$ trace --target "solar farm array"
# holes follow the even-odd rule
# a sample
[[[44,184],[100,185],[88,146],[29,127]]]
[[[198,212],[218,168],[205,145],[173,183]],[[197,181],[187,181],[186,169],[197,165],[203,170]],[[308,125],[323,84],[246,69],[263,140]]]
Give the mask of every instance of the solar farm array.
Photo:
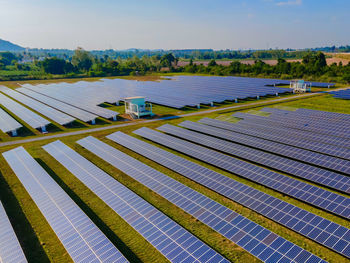
[[[350,115],[302,109],[288,111],[275,108],[263,108],[271,116],[265,117],[237,112],[234,116],[242,119],[236,123],[204,118],[197,122],[185,121],[176,126],[167,124],[157,128],[158,131],[144,127],[132,132],[146,140],[141,140],[121,132],[116,132],[105,137],[112,143],[108,144],[90,136],[75,142],[90,152],[90,158],[97,156],[179,208],[263,262],[302,262],[317,263],[326,261],[294,243],[180,182],[115,148],[112,144],[118,144],[195,182],[291,230],[300,235],[336,252],[345,258],[350,259],[350,229],[342,225],[264,192],[202,165],[206,163],[290,197],[345,219],[350,220],[350,180],[350,139],[347,132],[350,125]],[[223,256],[130,189],[61,141],[55,141],[41,147],[88,188],[158,251],[171,262],[229,262]],[[33,157],[22,146],[3,153],[4,157],[74,262],[128,262],[127,258],[103,233]],[[0,232],[0,262],[27,262],[19,244],[22,236],[16,236],[0,202],[0,230],[5,226],[6,230]],[[167,150],[174,150],[190,157],[186,159]],[[190,159],[196,159],[201,162],[195,162]]]
[[[329,93],[333,95],[333,97],[337,98],[350,100],[350,89],[346,89],[346,90],[333,91]]]
[[[66,102],[74,106],[84,109],[88,109],[96,115],[104,117],[108,116],[108,111],[101,113],[101,109],[96,108],[92,111],[91,106],[95,107],[100,104],[106,102],[114,104],[122,100],[126,97],[137,96],[144,96],[150,102],[176,108],[182,108],[186,106],[190,106],[195,107],[201,104],[210,104],[214,102],[222,102],[226,100],[231,100],[251,98],[259,98],[260,96],[273,95],[281,93],[292,92],[290,88],[284,88],[274,87],[274,85],[289,85],[290,81],[282,80],[253,78],[235,77],[221,77],[189,76],[179,76],[159,81],[140,81],[121,79],[105,79],[95,82],[79,82],[72,84],[67,83],[34,85],[25,84],[19,91],[24,92],[23,88],[32,90],[58,100]],[[332,83],[323,83],[313,82],[314,86],[328,87]]]
[[[41,84],[35,85],[25,84],[15,90],[5,87],[0,87],[0,103],[4,109],[0,109],[0,126],[2,132],[17,135],[17,130],[22,127],[21,120],[34,129],[39,129],[43,132],[47,131],[46,126],[53,122],[62,125],[67,125],[77,120],[94,124],[97,117],[116,120],[119,113],[99,106],[103,103],[117,104],[126,97],[135,96],[144,96],[150,102],[176,108],[182,108],[187,106],[198,107],[202,104],[208,104],[213,105],[214,102],[220,103],[228,100],[235,101],[239,99],[258,98],[265,96],[291,92],[291,89],[275,87],[275,85],[288,85],[290,81],[280,80],[236,77],[177,76],[167,80],[155,81],[140,81],[121,79],[103,79],[93,82],[82,81],[75,83],[67,83]],[[312,85],[326,87],[334,84],[313,82]],[[19,122],[10,115],[18,116]]]

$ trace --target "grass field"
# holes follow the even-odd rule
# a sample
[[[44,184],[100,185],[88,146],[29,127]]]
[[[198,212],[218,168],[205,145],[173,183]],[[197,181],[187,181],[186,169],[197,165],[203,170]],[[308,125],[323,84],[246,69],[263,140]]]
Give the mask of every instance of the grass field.
[[[197,121],[204,116],[191,116],[184,118],[167,121],[162,121],[103,131],[61,138],[62,141],[153,205],[229,259],[234,262],[259,262],[256,258],[245,252],[239,247],[180,209],[152,191],[76,144],[76,141],[89,135],[93,136],[130,155],[173,178],[269,229],[285,238],[330,262],[349,262],[346,258],[242,206],[166,168],[106,139],[106,135],[119,130],[142,139],[131,132],[143,126],[154,128],[158,127],[165,123],[176,124],[185,120]],[[43,140],[24,144],[25,148],[84,211],[131,262],[168,262],[161,254],[76,178],[40,147],[54,140]],[[2,156],[0,156],[0,197],[6,209],[29,262],[72,262],[65,250],[44,218]],[[345,113],[350,113],[350,102],[336,99],[328,95],[321,94],[313,97],[275,104],[272,97],[263,100],[271,103],[271,107],[281,107],[287,109],[293,109],[299,107]],[[171,152],[223,174],[229,177],[312,212],[349,228],[350,222],[334,215],[316,208],[245,179],[171,150]],[[178,110],[156,105],[153,110],[161,116],[188,113],[197,111],[197,109]],[[209,117],[233,122],[238,121],[231,117],[234,111],[229,110],[205,115]],[[249,104],[257,100],[241,102],[245,110],[251,113],[260,114],[259,107],[250,107]],[[62,133],[72,130],[88,129],[88,125],[81,126],[77,124],[76,128],[63,128],[55,133]],[[123,113],[123,106],[115,106],[107,104],[103,106]],[[0,147],[0,153],[16,147],[14,146]],[[7,135],[0,134],[0,140],[7,141]],[[111,123],[101,123],[93,127],[103,127]],[[216,106],[221,107],[236,105],[231,103]],[[27,135],[28,138],[43,135]]]

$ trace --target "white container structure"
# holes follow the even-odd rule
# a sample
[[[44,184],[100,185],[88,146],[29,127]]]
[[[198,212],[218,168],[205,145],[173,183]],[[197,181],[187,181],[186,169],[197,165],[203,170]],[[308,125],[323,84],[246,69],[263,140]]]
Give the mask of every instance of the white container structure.
[[[300,93],[311,92],[311,85],[306,84],[304,81],[305,80],[299,80],[295,81],[291,81],[290,84],[290,88],[293,89],[293,93]]]
[[[134,97],[130,97],[124,98],[125,108],[125,113],[128,114],[134,118],[139,118],[145,116],[151,116],[153,115],[152,110],[152,104],[145,101],[145,97],[140,96],[136,96]]]

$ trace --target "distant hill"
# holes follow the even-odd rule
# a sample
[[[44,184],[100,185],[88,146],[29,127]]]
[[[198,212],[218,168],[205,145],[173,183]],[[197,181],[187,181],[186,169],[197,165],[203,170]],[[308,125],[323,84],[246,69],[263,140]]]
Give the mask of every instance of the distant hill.
[[[23,51],[26,49],[22,47],[18,45],[17,45],[5,40],[0,39],[0,52],[3,51]]]

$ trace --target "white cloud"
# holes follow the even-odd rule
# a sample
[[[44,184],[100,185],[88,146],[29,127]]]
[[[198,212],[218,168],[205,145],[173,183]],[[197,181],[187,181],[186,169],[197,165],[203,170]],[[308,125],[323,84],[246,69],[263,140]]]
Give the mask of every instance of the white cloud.
[[[281,6],[289,6],[296,5],[300,5],[302,4],[302,0],[290,0],[286,1],[280,1],[276,3],[276,5]]]

